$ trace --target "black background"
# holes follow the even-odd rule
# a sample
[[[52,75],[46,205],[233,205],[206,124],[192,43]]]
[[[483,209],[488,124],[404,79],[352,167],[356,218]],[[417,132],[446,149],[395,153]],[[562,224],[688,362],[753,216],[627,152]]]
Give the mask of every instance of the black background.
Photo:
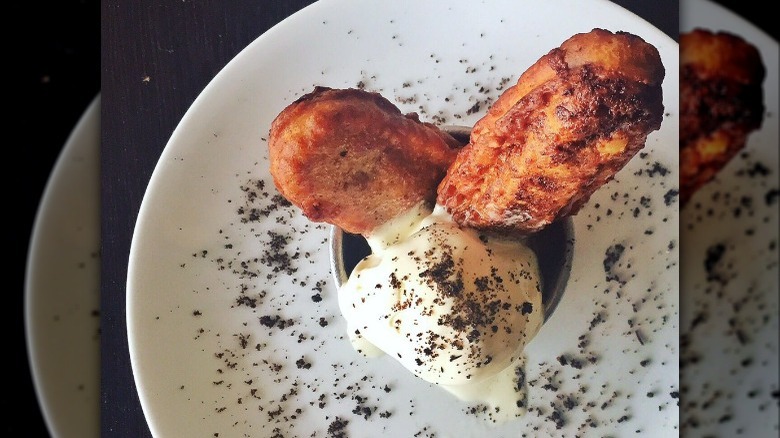
[[[30,377],[24,333],[24,275],[29,239],[38,204],[53,166],[70,132],[90,102],[100,91],[101,57],[100,53],[101,19],[101,0],[62,0],[49,2],[27,2],[20,14],[11,15],[11,20],[20,19],[20,25],[7,42],[12,54],[6,60],[6,72],[13,80],[6,82],[6,94],[12,97],[7,113],[12,114],[12,122],[5,125],[9,136],[6,142],[6,193],[11,193],[15,202],[5,208],[13,217],[14,228],[9,230],[11,235],[12,285],[8,293],[10,303],[3,319],[10,334],[11,349],[4,358],[7,385],[2,396],[3,421],[0,436],[48,437]],[[639,13],[668,33],[673,33],[675,28],[670,23],[676,23],[678,13],[660,5],[669,3],[649,0],[621,0],[616,2]],[[777,38],[777,33],[765,9],[751,9],[750,1],[718,0],[721,4],[736,12]],[[226,62],[233,55],[223,52]],[[284,7],[274,8],[280,14]],[[291,4],[300,2],[277,2]]]
[[[12,53],[4,55],[4,76],[12,78],[5,82],[4,94],[11,97],[10,105],[5,105],[5,114],[12,114],[11,120],[3,124],[7,135],[5,143],[5,193],[13,196],[14,201],[4,209],[11,217],[14,227],[7,230],[13,248],[10,252],[12,283],[6,294],[9,300],[2,317],[11,347],[3,356],[5,382],[2,398],[2,423],[0,437],[47,437],[48,433],[40,412],[30,376],[24,332],[24,275],[29,241],[38,204],[53,166],[72,129],[100,89],[100,0],[19,2],[20,12],[5,14],[5,45]]]

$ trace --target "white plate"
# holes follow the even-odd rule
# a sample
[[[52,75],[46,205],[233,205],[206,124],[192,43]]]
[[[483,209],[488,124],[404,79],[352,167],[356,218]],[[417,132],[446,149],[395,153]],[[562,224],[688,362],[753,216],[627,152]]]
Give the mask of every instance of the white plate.
[[[52,436],[59,438],[99,437],[100,380],[99,317],[100,290],[99,285],[100,214],[99,205],[99,156],[100,134],[99,115],[100,101],[98,95],[89,105],[70,134],[49,178],[37,212],[30,243],[25,277],[25,318],[27,342],[33,380],[46,424]]]
[[[767,70],[764,86],[766,113],[761,129],[751,134],[745,149],[720,172],[714,180],[697,192],[681,213],[682,246],[681,307],[681,332],[686,342],[682,351],[681,377],[685,383],[682,430],[691,436],[727,436],[776,437],[778,428],[778,225],[778,206],[777,191],[780,184],[780,169],[778,165],[778,42],[749,22],[718,5],[705,0],[689,0],[681,3],[681,31],[688,31],[698,26],[714,31],[725,30],[741,36],[758,48]],[[765,200],[768,195],[775,198],[769,205]]]
[[[127,291],[128,332],[132,365],[142,406],[152,432],[157,437],[192,436],[337,436],[343,420],[350,436],[478,436],[563,435],[594,427],[605,434],[672,433],[678,426],[677,224],[678,209],[675,195],[666,206],[663,196],[677,189],[678,46],[672,39],[626,10],[606,1],[464,1],[396,2],[324,0],[305,8],[262,35],[230,62],[202,92],[175,130],[154,171],[140,210],[130,252]],[[329,269],[327,226],[310,224],[295,208],[280,206],[268,170],[265,141],[272,119],[287,105],[317,84],[337,88],[362,85],[395,101],[404,112],[417,111],[425,121],[472,125],[506,86],[536,60],[574,34],[596,27],[633,32],[658,47],[668,73],[663,85],[666,114],[661,129],[650,136],[646,149],[594,196],[575,220],[577,244],[569,290],[552,318],[528,348],[529,414],[515,421],[496,426],[443,391],[414,378],[390,357],[371,360],[359,356],[349,344]],[[620,244],[626,248],[613,272],[627,282],[623,287],[607,279],[603,261],[608,248]],[[582,360],[581,370],[571,366],[571,358]],[[567,423],[557,429],[557,411]],[[566,355],[570,365],[562,365],[557,358]]]

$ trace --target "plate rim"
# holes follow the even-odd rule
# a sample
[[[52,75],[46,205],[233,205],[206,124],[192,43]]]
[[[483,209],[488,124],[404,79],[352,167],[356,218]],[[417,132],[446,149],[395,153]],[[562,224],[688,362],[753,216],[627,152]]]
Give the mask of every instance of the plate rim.
[[[32,309],[32,301],[36,295],[42,293],[34,286],[34,277],[40,268],[37,263],[38,253],[46,248],[46,243],[42,239],[41,234],[44,229],[44,218],[48,214],[54,195],[55,186],[66,181],[67,161],[73,154],[85,148],[93,146],[85,137],[94,125],[99,126],[101,95],[99,91],[87,105],[66,139],[55,161],[46,183],[37,207],[31,233],[28,242],[28,251],[25,263],[24,294],[24,321],[26,353],[31,377],[40,409],[48,430],[54,436],[62,436],[60,423],[61,417],[57,412],[57,408],[47,396],[46,389],[39,362],[36,357],[37,353],[41,347],[37,345],[37,322]]]

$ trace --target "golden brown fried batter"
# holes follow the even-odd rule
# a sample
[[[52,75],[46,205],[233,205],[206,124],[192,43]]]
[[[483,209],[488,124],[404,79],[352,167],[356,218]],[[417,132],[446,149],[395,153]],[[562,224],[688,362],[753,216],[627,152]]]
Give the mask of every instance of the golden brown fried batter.
[[[665,71],[657,49],[639,37],[628,33],[595,29],[590,32],[575,35],[542,57],[519,77],[517,84],[505,91],[473,129],[469,144],[461,150],[438,189],[438,203],[446,207],[459,224],[480,229],[525,234],[537,231],[559,218],[576,213],[596,189],[611,179],[644,145],[648,134],[660,127],[663,113],[661,84]]]
[[[726,32],[714,32],[704,29],[696,29],[680,35],[680,96],[680,136],[681,202],[684,206],[696,191],[712,179],[746,144],[748,135],[762,125],[764,109],[762,82],[765,76],[765,69],[757,48],[739,36]]]
[[[282,195],[295,205],[312,221],[329,223],[355,234],[369,235],[375,228],[423,201],[434,203],[438,184],[457,153],[459,143],[432,124],[421,122],[416,113],[403,115],[399,109],[379,94],[358,89],[336,89],[317,87],[310,93],[306,94],[284,109],[272,123],[269,136],[270,170],[276,186]]]

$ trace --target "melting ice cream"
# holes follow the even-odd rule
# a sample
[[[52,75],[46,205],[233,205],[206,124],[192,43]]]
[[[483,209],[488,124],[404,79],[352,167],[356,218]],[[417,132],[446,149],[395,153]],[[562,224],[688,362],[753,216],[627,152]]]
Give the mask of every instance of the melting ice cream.
[[[520,241],[502,239],[459,226],[440,208],[430,211],[421,206],[381,227],[367,239],[373,252],[357,265],[339,291],[339,303],[355,349],[369,357],[388,354],[421,379],[441,386],[462,398],[486,401],[494,397],[484,388],[494,386],[515,394],[513,381],[517,379],[514,368],[524,348],[541,327],[544,319],[541,297],[541,279],[535,253]],[[480,391],[469,389],[473,383],[479,383]],[[497,385],[493,381],[498,378],[509,381]]]

